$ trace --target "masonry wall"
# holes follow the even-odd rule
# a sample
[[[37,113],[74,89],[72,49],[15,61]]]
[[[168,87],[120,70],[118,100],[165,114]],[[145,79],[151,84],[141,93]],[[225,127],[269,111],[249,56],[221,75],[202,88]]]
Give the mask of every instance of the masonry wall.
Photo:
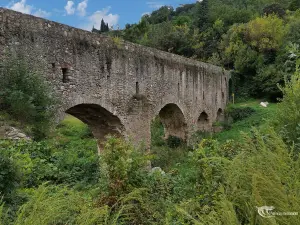
[[[159,114],[162,108],[169,104],[180,109],[183,115],[184,127],[178,123],[178,127],[172,126],[185,131],[179,135],[186,139],[198,128],[210,130],[217,117],[218,109],[224,109],[228,100],[228,88],[229,74],[222,68],[157,50],[126,42],[116,40],[103,36],[39,18],[0,8],[0,56],[2,60],[6,57],[16,56],[21,57],[29,64],[31,69],[46,77],[60,97],[62,104],[57,114],[58,118],[62,118],[67,109],[92,127],[93,132],[101,138],[105,133],[101,131],[108,128],[133,139],[136,143],[143,140],[148,145],[150,140],[150,121]],[[199,116],[204,110],[208,117],[205,126],[202,118],[199,126]],[[178,110],[173,114],[170,108],[171,117],[176,121],[181,116]],[[168,133],[172,134],[171,127]]]

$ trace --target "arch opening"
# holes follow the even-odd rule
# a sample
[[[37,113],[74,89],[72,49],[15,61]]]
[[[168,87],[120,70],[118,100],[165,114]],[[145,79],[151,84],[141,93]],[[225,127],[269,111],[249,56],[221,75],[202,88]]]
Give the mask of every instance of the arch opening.
[[[98,140],[98,147],[101,149],[105,140],[107,135],[112,135],[118,137],[122,137],[125,130],[124,126],[121,122],[119,118],[104,108],[98,105],[94,104],[80,104],[66,110],[66,113],[71,115],[75,117],[85,123],[89,126],[92,132],[94,137]]]
[[[160,120],[164,127],[164,134],[166,139],[170,136],[174,136],[180,138],[185,141],[186,140],[187,124],[186,124],[184,116],[180,108],[175,104],[167,104],[160,110],[159,115]]]
[[[222,109],[220,108],[219,107],[217,114],[216,122],[217,121],[221,121],[219,122],[224,121],[224,113]]]
[[[199,117],[197,122],[198,130],[200,131],[204,131],[209,130],[209,121],[208,114],[206,112],[202,112]]]

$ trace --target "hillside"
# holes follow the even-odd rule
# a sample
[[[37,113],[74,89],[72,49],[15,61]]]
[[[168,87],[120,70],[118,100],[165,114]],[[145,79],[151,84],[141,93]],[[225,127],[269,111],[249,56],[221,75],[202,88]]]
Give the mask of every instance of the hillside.
[[[284,77],[294,72],[295,64],[295,58],[288,58],[291,47],[300,44],[300,0],[269,0],[251,1],[229,0],[204,0],[193,4],[187,4],[175,9],[168,6],[164,6],[148,15],[144,15],[138,24],[127,24],[124,30],[118,31],[102,32],[104,34],[120,37],[126,40],[203,61],[222,66],[233,72],[235,83],[235,91],[238,97],[246,97],[265,98],[274,101],[282,95],[275,84],[279,83],[283,85]],[[96,28],[93,32],[100,32]]]

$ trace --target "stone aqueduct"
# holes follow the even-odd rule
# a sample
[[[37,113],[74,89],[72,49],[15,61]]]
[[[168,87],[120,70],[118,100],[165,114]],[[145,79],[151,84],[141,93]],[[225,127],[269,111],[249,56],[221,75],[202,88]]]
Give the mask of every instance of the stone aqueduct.
[[[125,42],[78,29],[43,19],[0,8],[0,59],[9,55],[20,56],[36,71],[45,76],[55,89],[61,99],[61,105],[57,115],[58,120],[63,118],[65,112],[73,115],[89,125],[95,137],[101,141],[108,134],[131,138],[136,143],[143,141],[148,145],[150,141],[150,126],[152,119],[159,115],[164,126],[166,135],[172,135],[187,139],[197,130],[211,130],[214,122],[221,119],[225,107],[228,101],[229,91],[229,73],[221,68],[216,66],[189,59],[169,53],[131,43]]]

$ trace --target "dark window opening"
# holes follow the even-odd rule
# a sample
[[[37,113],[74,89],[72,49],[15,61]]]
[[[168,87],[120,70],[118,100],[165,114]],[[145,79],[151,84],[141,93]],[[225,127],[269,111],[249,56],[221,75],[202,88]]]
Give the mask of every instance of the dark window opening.
[[[180,84],[178,82],[178,99],[180,96]]]
[[[54,64],[56,63],[51,63],[53,69],[54,69],[56,65]]]
[[[224,96],[224,92],[222,92],[222,99],[224,99],[225,95]]]
[[[63,83],[67,83],[69,81],[68,68],[62,68],[63,79]]]

